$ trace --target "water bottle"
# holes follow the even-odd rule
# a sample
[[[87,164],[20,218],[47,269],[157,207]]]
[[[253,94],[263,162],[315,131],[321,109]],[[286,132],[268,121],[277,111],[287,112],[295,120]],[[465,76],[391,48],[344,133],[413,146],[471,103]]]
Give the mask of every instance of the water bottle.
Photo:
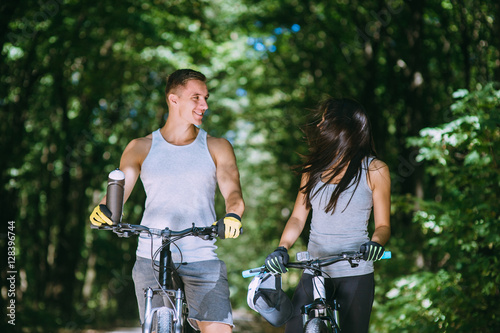
[[[106,198],[106,205],[112,214],[111,219],[115,225],[121,222],[123,206],[124,193],[125,175],[121,170],[117,169],[109,173],[108,178],[108,182]]]

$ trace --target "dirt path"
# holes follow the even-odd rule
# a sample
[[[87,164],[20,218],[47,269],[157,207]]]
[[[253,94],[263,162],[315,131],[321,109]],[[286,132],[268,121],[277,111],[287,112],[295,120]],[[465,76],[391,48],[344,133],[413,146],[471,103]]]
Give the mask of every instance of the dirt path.
[[[235,327],[233,333],[284,333],[284,327],[276,328],[266,322],[263,318],[259,316],[255,316],[252,312],[241,310],[236,310],[233,312]],[[118,328],[114,330],[107,331],[97,330],[88,330],[84,333],[141,333],[142,331],[140,327],[135,327],[131,328]]]

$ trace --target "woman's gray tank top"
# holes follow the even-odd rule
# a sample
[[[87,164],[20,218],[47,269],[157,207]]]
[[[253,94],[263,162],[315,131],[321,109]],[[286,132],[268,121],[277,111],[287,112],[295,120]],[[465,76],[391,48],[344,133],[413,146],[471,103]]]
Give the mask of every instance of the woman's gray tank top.
[[[367,226],[373,205],[372,192],[368,184],[367,178],[368,166],[374,158],[370,157],[362,161],[362,171],[358,186],[352,185],[339,196],[334,213],[325,213],[325,208],[337,184],[329,184],[311,200],[312,210],[311,227],[308,246],[308,250],[312,257],[320,257],[337,254],[348,251],[359,251],[360,246],[369,240]],[[373,272],[373,263],[361,260],[357,268],[352,268],[348,262],[343,261],[323,268],[330,277],[339,277],[364,275]],[[314,194],[324,183],[319,182],[313,190]]]
[[[145,209],[141,224],[151,228],[162,229],[166,227],[176,231],[191,227],[193,223],[197,226],[210,226],[216,219],[214,204],[216,185],[216,167],[207,146],[207,134],[204,130],[200,129],[196,139],[188,145],[178,146],[171,144],[165,140],[159,130],[152,133],[152,143],[150,151],[143,162],[140,175],[146,194]],[[172,255],[174,262],[192,262],[217,259],[215,240],[204,240],[198,237],[189,236],[181,239],[171,246]],[[151,259],[151,251],[155,252],[161,245],[161,238],[153,236],[154,244],[152,249],[150,237],[144,235],[139,238],[137,256]]]

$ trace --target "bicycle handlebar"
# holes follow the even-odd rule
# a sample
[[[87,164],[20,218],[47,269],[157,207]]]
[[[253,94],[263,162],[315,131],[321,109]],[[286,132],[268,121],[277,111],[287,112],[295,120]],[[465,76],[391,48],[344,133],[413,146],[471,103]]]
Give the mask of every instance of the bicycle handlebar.
[[[220,229],[218,225],[214,225],[207,227],[196,227],[194,223],[191,228],[183,229],[185,230],[175,231],[168,228],[160,229],[151,228],[141,225],[136,225],[124,223],[119,223],[119,224],[110,226],[106,225],[98,227],[91,224],[91,229],[106,230],[114,231],[119,237],[129,237],[138,235],[142,233],[146,233],[164,238],[179,237],[190,235],[197,236],[206,239],[212,239],[219,236],[220,238]]]
[[[358,262],[363,259],[363,253],[359,252],[343,252],[343,253],[331,256],[321,258],[317,258],[298,262],[290,262],[285,266],[289,268],[309,269],[317,272],[321,272],[321,267],[327,266],[341,261],[349,261],[352,267],[356,267]],[[264,265],[259,267],[246,270],[241,273],[244,278],[252,277],[264,272],[268,271]],[[385,251],[381,259],[389,259],[393,256],[390,251]]]

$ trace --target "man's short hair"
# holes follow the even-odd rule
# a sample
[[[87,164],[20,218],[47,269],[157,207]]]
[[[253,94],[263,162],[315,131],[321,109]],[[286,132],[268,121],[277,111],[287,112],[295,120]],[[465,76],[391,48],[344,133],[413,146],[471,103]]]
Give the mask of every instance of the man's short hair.
[[[200,72],[190,69],[179,69],[170,74],[167,78],[166,83],[165,91],[165,95],[168,99],[168,94],[174,92],[177,87],[182,86],[184,87],[188,81],[193,80],[198,80],[204,82],[207,80],[205,75]]]

